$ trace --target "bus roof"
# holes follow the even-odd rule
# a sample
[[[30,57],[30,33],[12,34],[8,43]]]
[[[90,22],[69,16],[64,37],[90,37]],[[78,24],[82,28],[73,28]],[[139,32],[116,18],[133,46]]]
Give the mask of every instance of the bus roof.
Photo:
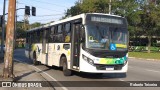
[[[113,16],[115,17],[119,17],[123,18],[123,17],[116,15],[107,14],[103,13],[85,13],[71,17],[68,17],[68,18],[57,21],[47,24],[46,24],[42,26],[38,27],[28,30],[26,31],[28,32],[33,31],[39,29],[44,28],[55,25],[61,23],[73,20],[78,19],[84,17],[86,16],[84,15],[91,14],[102,15]]]

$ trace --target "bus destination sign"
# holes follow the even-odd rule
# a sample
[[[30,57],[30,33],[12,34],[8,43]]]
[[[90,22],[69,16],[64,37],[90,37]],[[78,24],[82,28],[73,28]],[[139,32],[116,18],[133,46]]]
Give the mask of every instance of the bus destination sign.
[[[123,19],[118,17],[107,16],[101,15],[91,15],[90,17],[90,14],[87,18],[89,21],[96,22],[110,23],[115,24],[124,24],[123,21]]]

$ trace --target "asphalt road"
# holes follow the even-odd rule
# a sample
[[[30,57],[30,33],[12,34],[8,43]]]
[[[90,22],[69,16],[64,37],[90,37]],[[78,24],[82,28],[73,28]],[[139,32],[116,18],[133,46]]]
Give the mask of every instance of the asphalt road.
[[[103,74],[102,76],[94,75],[96,74],[80,73],[74,72],[74,74],[72,76],[66,77],[63,75],[63,73],[60,68],[54,67],[50,67],[43,65],[34,66],[36,70],[37,68],[42,73],[46,74],[46,77],[50,78],[51,81],[91,81],[95,82],[95,86],[101,83],[98,83],[98,81],[120,81],[126,83],[133,83],[130,81],[160,81],[160,61],[154,61],[140,60],[132,58],[130,58],[129,61],[129,69],[127,73],[127,75],[125,78],[123,75],[119,74]],[[82,87],[84,86],[78,87],[64,87],[66,86],[62,84],[64,83],[59,83],[59,86],[60,84],[62,90],[160,90],[160,87]],[[24,54],[24,50],[22,49],[17,49],[19,50],[15,50],[14,57],[17,60],[27,63],[31,65],[32,61],[30,59],[26,58]]]

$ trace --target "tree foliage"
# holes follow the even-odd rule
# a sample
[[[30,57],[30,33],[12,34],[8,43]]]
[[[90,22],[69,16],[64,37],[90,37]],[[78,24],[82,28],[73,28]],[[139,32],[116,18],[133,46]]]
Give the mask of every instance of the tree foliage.
[[[152,35],[153,36],[158,36],[160,33],[159,34],[160,30],[159,31],[160,23],[160,17],[159,19],[160,15],[160,5],[156,5],[153,3],[149,3],[148,5],[144,5],[142,8],[143,15],[142,13],[141,18],[141,27],[143,31],[143,35],[147,36],[148,38],[148,53],[150,53],[150,48],[152,40],[151,42]]]
[[[151,41],[152,36],[156,36],[160,35],[160,0],[123,0],[112,0],[112,4],[111,2],[112,8],[111,13],[117,15],[119,15],[123,17],[127,18],[128,24],[128,28],[130,32],[130,37],[134,37],[134,38],[139,36],[139,37],[143,35],[148,37],[148,52],[150,52],[150,48],[152,40]],[[77,15],[83,13],[108,13],[109,11],[109,0],[83,0],[83,3],[80,3],[76,2],[74,6],[73,6],[69,9],[66,11],[66,15],[64,16],[72,16]]]
[[[30,28],[33,28],[38,27],[42,25],[40,22],[36,22],[32,24],[30,24]]]
[[[24,21],[20,21],[16,23],[16,36],[17,40],[19,38],[25,38],[26,36],[25,28],[24,25]]]
[[[32,23],[34,24],[29,24],[29,22],[27,21],[19,21],[17,22],[16,33],[16,38],[25,38],[26,36],[26,30],[30,30],[29,29],[41,26],[42,24],[38,22]]]

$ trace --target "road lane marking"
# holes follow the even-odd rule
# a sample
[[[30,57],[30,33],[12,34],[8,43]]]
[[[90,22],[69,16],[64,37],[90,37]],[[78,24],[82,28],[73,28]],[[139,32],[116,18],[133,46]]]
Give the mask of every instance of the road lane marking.
[[[124,81],[126,80],[120,79],[118,80],[123,81]]]
[[[43,73],[49,77],[53,80],[56,81],[57,84],[64,90],[69,90],[67,88],[62,85],[62,84],[57,81],[59,80],[57,80],[51,76],[47,73],[36,67],[32,65],[32,67],[33,67],[39,71]]]
[[[57,84],[64,90],[69,90],[65,87],[54,78],[47,73],[42,71],[42,70],[32,65],[29,66],[31,66],[39,71],[43,73],[49,77],[53,80],[56,81]],[[13,60],[26,64],[28,64],[24,62],[16,59]]]
[[[146,70],[148,71],[160,73],[160,71],[153,70],[147,69]]]
[[[127,81],[126,81],[122,79],[117,79],[123,82],[130,83],[132,83]]]
[[[160,71],[153,70],[149,69],[145,69],[146,71],[157,72],[155,73],[160,73]],[[135,67],[129,66],[129,68],[137,68],[139,67]],[[140,68],[143,69],[144,71],[144,68]]]

